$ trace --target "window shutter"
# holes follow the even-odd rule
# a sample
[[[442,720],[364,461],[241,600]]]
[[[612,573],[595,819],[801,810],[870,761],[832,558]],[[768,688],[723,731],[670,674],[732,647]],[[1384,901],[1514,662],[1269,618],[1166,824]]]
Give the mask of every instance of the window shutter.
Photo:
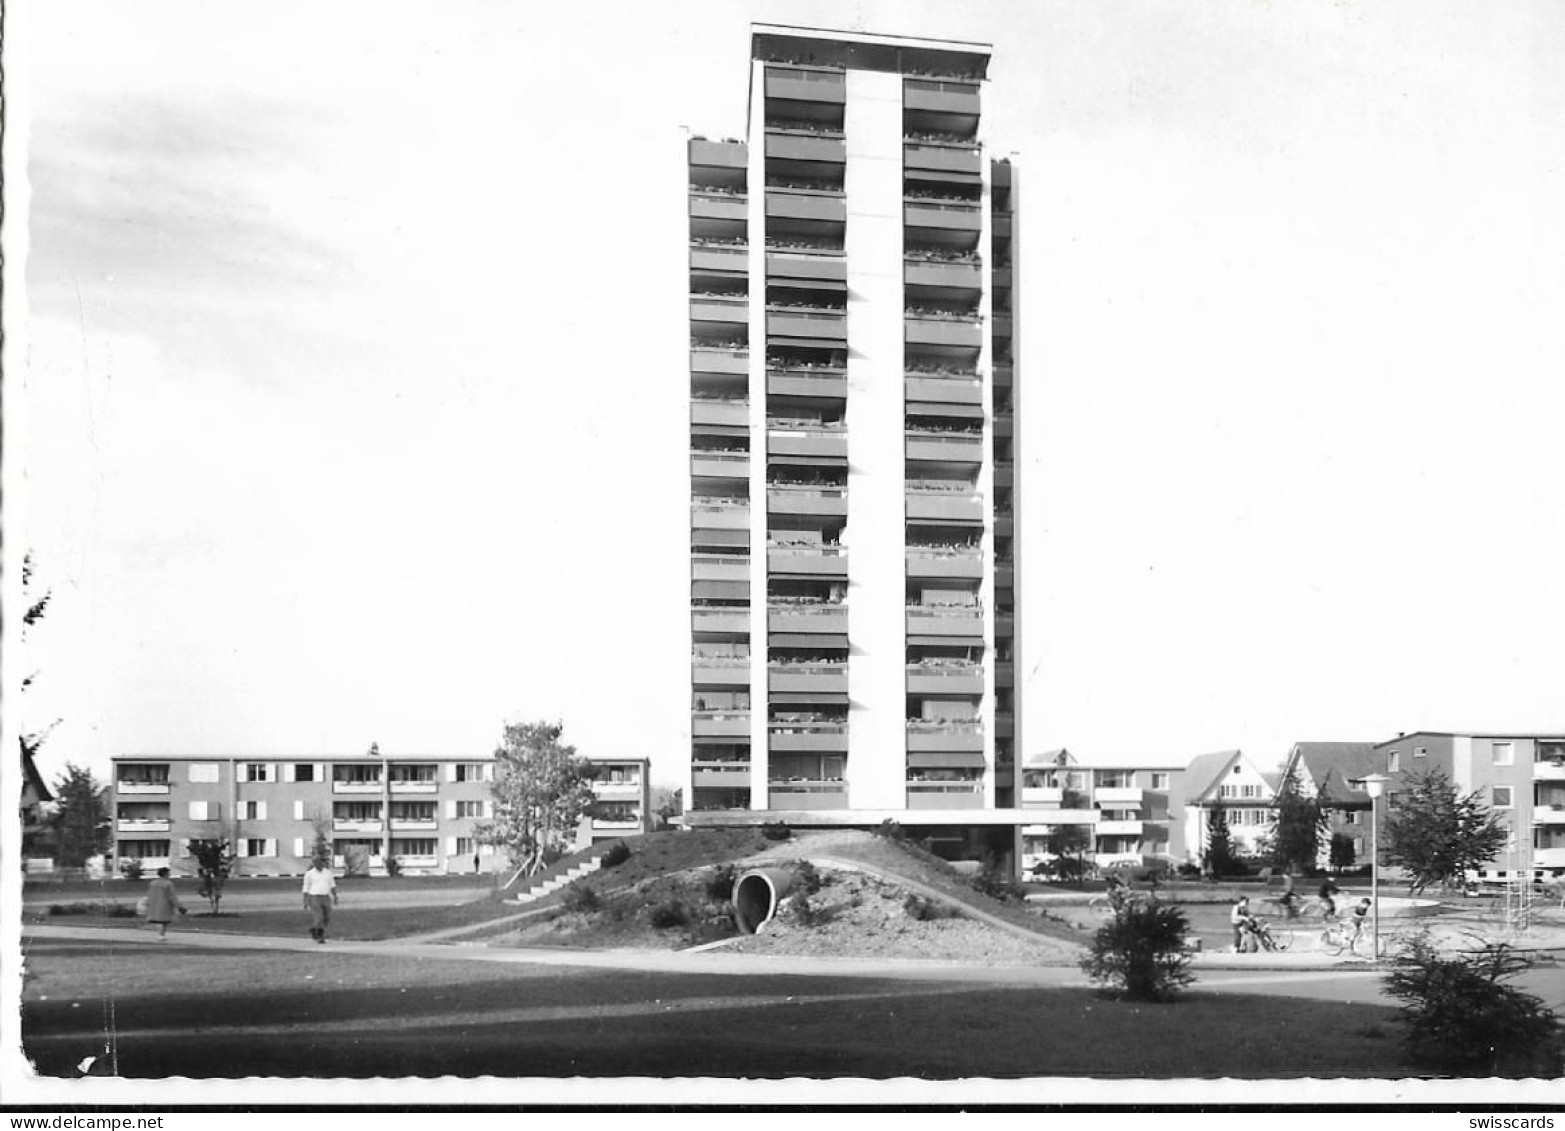
[[[446,766],[446,781],[455,783],[458,779],[458,763],[448,763]]]
[[[193,801],[189,803],[188,811],[190,820],[204,820],[208,819],[207,815],[208,803],[203,801]]]
[[[301,857],[305,855],[305,843],[303,838],[294,838],[293,845],[293,855],[297,857]]]
[[[303,800],[295,800],[293,804],[293,817],[296,821],[305,819],[304,812],[304,804]]]
[[[482,774],[482,780],[486,782],[492,782],[494,779],[494,766],[491,762],[483,765]]]
[[[267,815],[267,805],[265,801],[259,801],[255,803],[255,819],[262,820],[266,819]]]
[[[458,813],[458,803],[454,800],[447,800],[446,804],[447,812],[447,818],[452,819],[456,818]]]
[[[295,764],[291,763],[285,763],[282,768],[282,780],[286,783],[291,783],[295,781]]]
[[[183,857],[190,857],[190,838],[181,838],[178,840],[179,850],[179,855]]]
[[[273,857],[277,856],[277,842],[275,838],[268,838],[266,841],[266,856]]]
[[[457,838],[454,836],[447,836],[447,846],[446,851],[448,856],[455,856],[457,852]]]
[[[326,781],[326,764],[322,763],[316,763],[314,773],[316,781]]]

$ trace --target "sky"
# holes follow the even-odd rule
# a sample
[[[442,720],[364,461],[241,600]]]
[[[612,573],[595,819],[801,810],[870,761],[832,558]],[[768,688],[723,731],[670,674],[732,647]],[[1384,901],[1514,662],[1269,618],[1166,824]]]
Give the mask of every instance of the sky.
[[[508,719],[557,719],[582,754],[652,757],[656,785],[677,785],[688,737],[685,137],[744,133],[749,26],[753,20],[993,43],[984,119],[992,153],[1014,153],[1018,176],[1019,518],[1023,756],[1064,745],[1085,762],[1174,764],[1234,746],[1271,766],[1298,740],[1382,740],[1411,729],[1565,731],[1565,473],[1560,460],[1565,322],[1565,11],[1548,2],[988,2],[343,3],[54,0],[16,13],[6,67],[19,89],[7,116],[6,553],[11,597],[24,548],[53,599],[6,671],[38,674],[6,726],[55,724],[40,761],[46,777],[122,754],[351,755],[488,753]]]

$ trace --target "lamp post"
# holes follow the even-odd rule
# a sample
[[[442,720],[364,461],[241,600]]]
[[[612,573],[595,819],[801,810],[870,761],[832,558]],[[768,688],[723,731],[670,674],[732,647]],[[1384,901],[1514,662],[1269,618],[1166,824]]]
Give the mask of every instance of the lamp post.
[[[1372,910],[1372,957],[1377,960],[1380,956],[1379,937],[1379,905],[1378,901],[1379,873],[1378,840],[1378,801],[1389,778],[1378,773],[1368,775],[1360,781],[1371,799]]]

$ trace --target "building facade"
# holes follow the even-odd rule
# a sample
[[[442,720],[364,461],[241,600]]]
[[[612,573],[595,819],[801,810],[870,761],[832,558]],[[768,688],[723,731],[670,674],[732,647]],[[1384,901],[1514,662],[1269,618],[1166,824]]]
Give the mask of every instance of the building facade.
[[[989,49],[978,45],[756,25],[752,41],[747,139],[689,142],[691,601],[691,740],[687,824],[784,822],[796,825],[870,825],[893,819],[947,847],[1015,852],[1019,827],[1017,679],[1017,386],[1013,308],[1014,177],[1009,163],[988,157],[981,123]]]
[[[1199,860],[1207,849],[1213,812],[1220,809],[1228,826],[1232,851],[1237,855],[1255,855],[1275,825],[1275,797],[1280,778],[1279,773],[1264,771],[1239,749],[1198,756],[1187,765],[1185,775],[1185,842],[1193,860]]]
[[[617,758],[598,757],[587,759],[593,770],[592,783],[593,805],[580,823],[575,844],[576,849],[587,848],[596,843],[646,833],[652,830],[650,763],[646,758]]]
[[[1027,873],[1046,863],[1048,855],[1045,845],[1052,830],[1061,825],[1083,825],[1091,835],[1089,860],[1100,868],[1122,865],[1177,865],[1187,860],[1184,820],[1184,766],[1164,765],[1097,767],[1081,765],[1063,748],[1029,758],[1023,766],[1022,807],[1033,815],[1033,822],[1022,826],[1022,869]]]
[[[493,816],[490,788],[495,769],[494,759],[362,756],[320,760],[174,756],[113,758],[114,864],[136,859],[147,870],[168,865],[176,874],[196,871],[187,846],[192,839],[228,839],[237,857],[236,875],[298,874],[308,869],[317,833],[331,840],[335,866],[384,872],[389,858],[410,874],[465,873],[503,868],[504,855],[478,841],[475,828]]]

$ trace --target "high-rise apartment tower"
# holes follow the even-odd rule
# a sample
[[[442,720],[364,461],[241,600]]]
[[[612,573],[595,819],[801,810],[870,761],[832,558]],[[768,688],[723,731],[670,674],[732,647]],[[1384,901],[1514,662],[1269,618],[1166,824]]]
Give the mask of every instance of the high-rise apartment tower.
[[[890,819],[952,851],[1012,853],[1024,815],[1017,807],[1016,379],[1013,310],[1014,183],[1011,164],[987,155],[982,125],[989,50],[984,45],[758,25],[753,29],[747,140],[690,140],[691,756],[686,808],[691,825],[785,821],[793,827],[870,826]]]

